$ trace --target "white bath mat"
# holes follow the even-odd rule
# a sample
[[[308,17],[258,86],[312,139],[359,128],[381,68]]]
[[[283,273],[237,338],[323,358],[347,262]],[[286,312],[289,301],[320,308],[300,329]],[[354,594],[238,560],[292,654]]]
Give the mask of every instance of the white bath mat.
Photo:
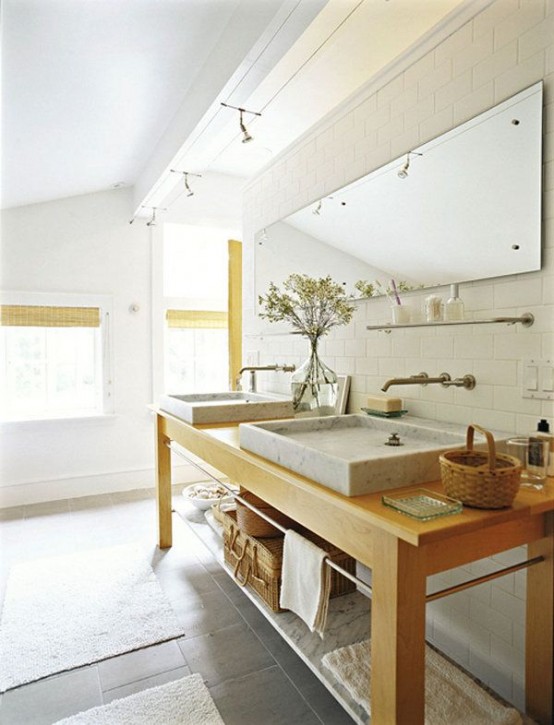
[[[196,674],[167,684],[149,689],[89,710],[59,721],[54,725],[152,725],[156,723],[163,725],[225,725],[222,720],[207,688],[203,683],[201,675]]]
[[[146,646],[176,638],[184,633],[143,551],[131,544],[27,562],[14,566],[9,575],[0,625],[0,692],[61,672]]]
[[[425,710],[425,725],[516,725],[520,725],[522,719],[516,709],[504,707],[466,675],[431,648],[426,645]],[[325,655],[321,661],[348,691],[355,701],[370,712],[369,687],[371,671],[370,644],[368,640],[335,650]]]

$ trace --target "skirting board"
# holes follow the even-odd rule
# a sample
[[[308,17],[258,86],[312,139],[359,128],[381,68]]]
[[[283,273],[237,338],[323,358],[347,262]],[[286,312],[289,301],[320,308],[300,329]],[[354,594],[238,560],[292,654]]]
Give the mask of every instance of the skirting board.
[[[155,484],[154,469],[139,469],[133,470],[76,477],[65,478],[8,485],[0,487],[0,509],[11,507],[37,503],[138,489],[153,488]],[[205,479],[197,469],[189,464],[174,464],[172,468],[172,483],[178,485],[200,481]]]

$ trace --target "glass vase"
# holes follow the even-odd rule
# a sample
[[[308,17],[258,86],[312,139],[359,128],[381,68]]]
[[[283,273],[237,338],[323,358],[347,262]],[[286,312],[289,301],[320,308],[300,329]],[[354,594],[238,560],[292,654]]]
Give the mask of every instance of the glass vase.
[[[322,416],[335,414],[338,389],[336,373],[327,366],[320,358],[318,352],[318,338],[310,339],[310,357],[291,375],[291,384],[294,408],[297,416]]]

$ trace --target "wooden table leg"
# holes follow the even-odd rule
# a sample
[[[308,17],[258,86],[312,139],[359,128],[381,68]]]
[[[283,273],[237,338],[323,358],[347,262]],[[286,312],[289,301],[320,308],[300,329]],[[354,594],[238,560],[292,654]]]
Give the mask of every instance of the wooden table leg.
[[[172,515],[171,511],[172,507],[171,484],[171,453],[168,447],[169,440],[164,432],[164,418],[158,414],[156,417],[156,489],[158,524],[158,546],[163,549],[172,547]]]
[[[543,556],[545,560],[529,568],[527,572],[526,648],[526,709],[529,716],[542,725],[552,725],[554,721],[554,698],[553,694],[554,684],[554,514],[550,513],[547,517],[547,537],[528,545],[528,558]]]
[[[425,594],[426,578],[422,559],[424,555],[421,550],[383,531],[376,531],[373,542],[373,554],[371,622],[372,664],[371,687],[371,725],[424,725],[425,643]]]

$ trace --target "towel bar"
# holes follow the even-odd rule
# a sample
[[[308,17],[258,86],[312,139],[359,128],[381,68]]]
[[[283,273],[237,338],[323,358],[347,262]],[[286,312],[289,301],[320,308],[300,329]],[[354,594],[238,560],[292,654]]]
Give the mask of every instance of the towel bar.
[[[538,556],[524,561],[467,581],[442,590],[439,590],[426,596],[426,602],[433,601],[478,585],[534,565],[544,561],[544,556]]]
[[[426,602],[433,601],[494,579],[534,565],[544,561],[544,556],[539,556],[488,574],[427,595]],[[282,532],[286,534],[286,528],[273,520],[255,506],[235,492],[226,484],[211,474],[190,458],[178,448],[167,443],[165,445],[173,452],[185,459],[192,465],[228,491],[233,498],[239,501]],[[371,598],[372,594],[372,589],[366,582],[351,574],[327,558],[324,563],[355,583],[360,590],[364,592]]]
[[[192,465],[217,483],[226,489],[233,498],[250,509],[284,534],[286,533],[286,528],[276,522],[255,506],[238,494],[226,484],[216,477],[211,474],[185,454],[180,449],[168,443],[164,444],[173,452],[185,459]],[[368,584],[344,569],[328,558],[324,560],[328,566],[356,584],[359,589],[363,591],[370,597],[372,596],[372,589]]]

